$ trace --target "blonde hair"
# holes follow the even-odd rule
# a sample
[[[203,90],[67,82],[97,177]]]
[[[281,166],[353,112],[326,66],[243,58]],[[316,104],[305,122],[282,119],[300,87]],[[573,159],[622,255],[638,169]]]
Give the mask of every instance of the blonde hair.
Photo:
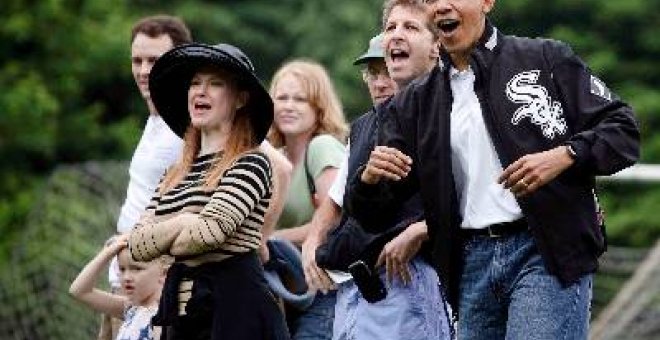
[[[158,261],[156,262],[166,271],[175,261],[174,257],[170,255],[161,255],[161,256],[155,259],[154,261]]]
[[[236,111],[226,144],[221,156],[214,161],[206,175],[204,188],[211,191],[218,183],[224,172],[242,155],[257,148],[259,144],[256,139],[250,117],[252,113],[247,111],[248,104],[244,106]],[[185,176],[189,172],[192,165],[200,150],[201,142],[201,130],[191,125],[189,125],[184,136],[184,146],[182,155],[179,159],[168,171],[158,193],[163,194],[175,187]],[[227,76],[229,84],[237,90],[236,95],[241,91],[235,78],[228,72],[220,70],[220,72],[223,76]]]
[[[297,59],[288,62],[281,66],[273,77],[269,91],[272,98],[275,96],[275,91],[279,82],[286,76],[291,75],[297,79],[306,93],[308,102],[313,108],[317,115],[317,125],[315,130],[312,135],[329,134],[341,141],[344,142],[347,134],[347,126],[343,112],[342,106],[331,80],[323,66],[318,63],[309,60]],[[269,141],[276,147],[280,147],[284,145],[284,136],[277,128],[276,124],[272,124],[268,137]]]

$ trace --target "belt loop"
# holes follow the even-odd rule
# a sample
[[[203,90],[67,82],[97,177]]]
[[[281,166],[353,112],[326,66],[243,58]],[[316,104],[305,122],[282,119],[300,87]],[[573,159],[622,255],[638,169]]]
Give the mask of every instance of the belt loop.
[[[503,235],[500,234],[498,234],[490,227],[492,226],[487,226],[486,228],[488,232],[488,236],[491,238],[499,238]]]

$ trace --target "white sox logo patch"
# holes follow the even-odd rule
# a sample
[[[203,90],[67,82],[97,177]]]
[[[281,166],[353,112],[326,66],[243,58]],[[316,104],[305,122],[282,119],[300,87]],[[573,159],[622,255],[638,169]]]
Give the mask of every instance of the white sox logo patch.
[[[563,116],[563,109],[561,105],[558,101],[553,101],[545,87],[536,84],[539,78],[540,70],[533,70],[520,73],[516,75],[507,83],[506,92],[508,99],[517,104],[524,104],[516,110],[511,120],[512,124],[517,125],[523,118],[529,118],[532,123],[540,127],[544,136],[549,139],[554,139],[556,134],[561,135],[565,134],[567,130],[566,122]]]

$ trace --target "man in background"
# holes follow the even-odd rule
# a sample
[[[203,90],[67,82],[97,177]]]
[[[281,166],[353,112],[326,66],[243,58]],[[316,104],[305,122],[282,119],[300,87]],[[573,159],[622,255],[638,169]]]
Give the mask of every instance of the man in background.
[[[151,101],[148,84],[150,71],[154,63],[160,56],[174,47],[183,44],[192,42],[192,38],[189,30],[181,19],[169,16],[161,15],[146,17],[138,21],[133,28],[131,34],[131,69],[136,84],[144,100],[149,112],[144,130],[132,158],[129,169],[130,176],[125,200],[120,212],[117,224],[117,232],[124,233],[130,230],[137,221],[152,197],[158,183],[168,167],[179,157],[182,147],[182,141],[162,120]]]
[[[183,144],[182,140],[173,132],[169,128],[158,114],[151,100],[148,83],[151,69],[156,60],[163,54],[176,46],[192,42],[192,37],[190,31],[186,25],[180,18],[166,15],[158,15],[145,17],[136,22],[131,31],[131,68],[134,80],[144,100],[148,110],[147,120],[142,135],[131,160],[129,168],[129,180],[126,197],[120,211],[116,227],[117,233],[124,233],[130,231],[139,218],[152,197],[161,178],[167,169],[180,155]],[[116,322],[110,322],[110,317],[105,315],[99,335],[99,339],[113,339],[116,332]],[[119,269],[115,258],[109,269],[109,282],[113,291],[118,291],[120,287]]]

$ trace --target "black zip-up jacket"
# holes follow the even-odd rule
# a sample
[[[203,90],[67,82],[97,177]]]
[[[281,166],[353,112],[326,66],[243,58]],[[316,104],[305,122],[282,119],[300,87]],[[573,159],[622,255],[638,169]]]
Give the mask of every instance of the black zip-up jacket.
[[[605,239],[601,226],[594,192],[595,176],[612,174],[633,164],[639,158],[639,130],[632,109],[608,89],[573,52],[566,44],[552,40],[520,38],[501,34],[488,22],[483,36],[471,54],[470,65],[475,74],[475,91],[480,103],[485,123],[503,169],[524,155],[551,149],[561,145],[570,145],[576,154],[575,164],[532,194],[517,199],[548,270],[566,284],[573,282],[586,273],[594,272],[597,267],[597,259],[605,249]],[[346,207],[360,222],[377,225],[379,219],[386,218],[390,206],[417,189],[421,193],[433,248],[433,260],[449,292],[449,298],[456,308],[461,261],[460,216],[451,163],[450,136],[450,115],[453,101],[449,80],[449,67],[436,67],[429,75],[418,79],[379,109],[384,109],[379,144],[396,147],[413,158],[413,168],[407,179],[401,182],[382,181],[376,185],[366,185],[360,181],[361,170],[350,179]],[[443,55],[443,64],[450,65],[449,56]]]
[[[410,225],[424,219],[424,214],[419,194],[415,194],[409,199],[400,203],[397,207],[393,207],[392,218],[381,222],[377,226],[367,225],[362,225],[348,214],[343,208],[340,223],[329,234],[326,242],[317,249],[316,256],[317,262],[322,268],[347,271],[350,264],[358,260],[362,260],[373,268],[385,244],[398,235]],[[348,177],[352,178],[360,166],[368,161],[370,153],[376,144],[380,118],[374,108],[358,118],[351,124],[350,141],[350,152],[348,160]],[[421,253],[428,261],[429,257],[427,242]],[[345,195],[344,201],[348,200]]]

